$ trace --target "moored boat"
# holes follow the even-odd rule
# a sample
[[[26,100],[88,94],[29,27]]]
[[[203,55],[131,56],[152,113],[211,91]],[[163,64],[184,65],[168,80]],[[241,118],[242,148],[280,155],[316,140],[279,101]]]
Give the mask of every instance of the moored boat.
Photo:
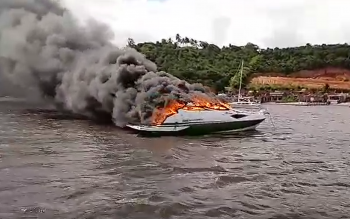
[[[261,108],[261,104],[249,97],[242,97],[238,98],[238,101],[231,102],[229,103],[231,107],[236,108],[241,108],[254,109]]]
[[[238,92],[237,101],[231,102],[229,104],[231,107],[236,108],[237,108],[256,109],[261,107],[261,105],[259,102],[255,101],[253,97],[243,97],[241,94],[242,83],[242,79],[244,67],[244,62],[242,59],[239,72],[240,81],[239,79],[239,87]]]

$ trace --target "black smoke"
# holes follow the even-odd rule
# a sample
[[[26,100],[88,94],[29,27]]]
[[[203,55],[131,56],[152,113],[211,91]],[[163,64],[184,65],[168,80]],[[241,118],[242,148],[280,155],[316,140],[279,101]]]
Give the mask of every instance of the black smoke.
[[[109,28],[96,22],[89,22],[88,26],[81,26],[68,11],[53,1],[47,0],[0,0],[0,92],[13,94],[22,90],[29,97],[38,97],[54,101],[58,109],[63,110],[97,119],[109,117],[113,120],[115,124],[122,127],[131,122],[148,123],[155,107],[161,103],[167,98],[179,98],[187,102],[193,93],[206,93],[205,88],[199,84],[190,84],[175,77],[165,72],[158,72],[155,64],[145,58],[145,56],[130,48],[118,48],[110,42],[114,37]]]

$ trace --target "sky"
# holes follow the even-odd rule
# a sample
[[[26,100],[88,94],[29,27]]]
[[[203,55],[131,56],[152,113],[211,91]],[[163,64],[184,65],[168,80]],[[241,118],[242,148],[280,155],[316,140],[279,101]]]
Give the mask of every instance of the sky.
[[[230,44],[237,45],[244,45],[249,42],[256,44],[262,48],[271,47],[284,47],[297,46],[305,44],[340,43],[350,42],[350,0],[86,0],[82,1],[72,0],[61,0],[66,7],[72,11],[74,15],[82,21],[86,21],[91,18],[107,24],[115,34],[115,43],[119,45],[125,45],[128,37],[133,38],[135,42],[156,41],[165,38],[174,38],[177,33],[182,36],[217,44],[221,46]]]

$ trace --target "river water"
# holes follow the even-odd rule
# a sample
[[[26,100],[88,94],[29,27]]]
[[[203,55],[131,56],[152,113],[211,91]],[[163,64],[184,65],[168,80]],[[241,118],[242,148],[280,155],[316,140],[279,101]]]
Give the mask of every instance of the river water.
[[[192,138],[186,137],[141,138],[111,126],[101,125],[82,120],[74,120],[62,117],[52,117],[54,112],[24,111],[29,105],[13,102],[0,102],[0,219],[27,218],[66,218],[70,219],[91,218],[150,219],[166,218],[187,219],[225,218],[272,219],[323,219],[350,218],[350,109],[346,107],[317,106],[312,107],[267,105],[275,124],[275,129],[268,120],[259,127],[257,132],[237,135],[216,135]]]

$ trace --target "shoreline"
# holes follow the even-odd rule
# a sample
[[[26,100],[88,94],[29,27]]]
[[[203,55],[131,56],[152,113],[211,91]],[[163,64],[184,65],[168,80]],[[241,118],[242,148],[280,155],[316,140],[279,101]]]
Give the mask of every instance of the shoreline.
[[[266,103],[262,103],[262,105],[278,105],[295,106],[333,106],[346,107],[350,107],[350,102],[344,103],[335,104],[331,104],[320,102],[287,102],[282,102],[284,103],[278,102],[264,102]]]

